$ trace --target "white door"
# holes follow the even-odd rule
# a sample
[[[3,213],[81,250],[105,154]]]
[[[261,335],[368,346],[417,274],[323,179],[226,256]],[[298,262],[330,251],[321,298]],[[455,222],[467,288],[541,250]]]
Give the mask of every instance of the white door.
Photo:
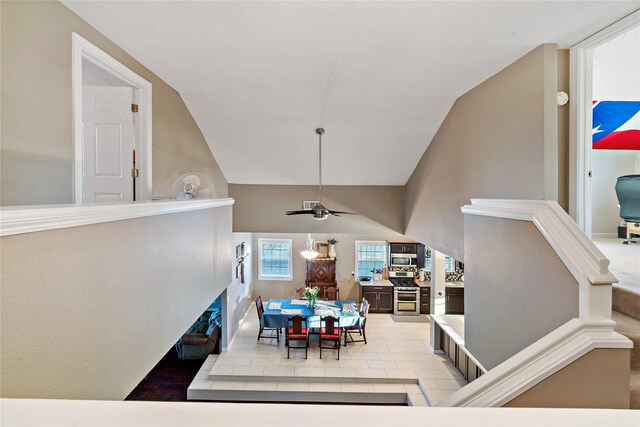
[[[83,179],[82,186],[84,203],[91,202],[103,203],[133,200],[133,180],[131,173],[133,158],[133,151],[135,147],[134,114],[131,109],[134,97],[134,89],[129,87],[94,86],[84,85],[83,90]]]

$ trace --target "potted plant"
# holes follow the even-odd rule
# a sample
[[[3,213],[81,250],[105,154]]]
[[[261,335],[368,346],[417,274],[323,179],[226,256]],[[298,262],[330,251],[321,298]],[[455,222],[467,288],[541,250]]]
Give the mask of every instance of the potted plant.
[[[336,257],[335,246],[339,241],[333,238],[327,240],[327,242],[329,246],[328,256],[331,258],[335,258]]]

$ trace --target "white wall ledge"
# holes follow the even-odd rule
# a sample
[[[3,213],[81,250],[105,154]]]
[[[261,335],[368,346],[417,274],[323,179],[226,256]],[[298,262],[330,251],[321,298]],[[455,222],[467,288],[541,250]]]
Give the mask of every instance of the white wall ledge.
[[[54,205],[15,207],[5,207],[0,210],[0,236],[5,236],[65,228],[138,218],[159,215],[192,211],[234,205],[234,200],[229,198],[221,199],[205,199],[181,201],[173,200],[146,201],[130,203],[73,205]]]

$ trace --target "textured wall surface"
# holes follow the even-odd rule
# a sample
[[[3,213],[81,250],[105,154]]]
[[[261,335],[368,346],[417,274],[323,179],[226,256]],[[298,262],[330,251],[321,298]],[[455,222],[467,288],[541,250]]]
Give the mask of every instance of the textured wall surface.
[[[465,346],[485,368],[491,369],[566,322],[578,316],[578,284],[558,256],[533,223],[526,221],[466,215],[464,219],[465,243]]]
[[[359,215],[345,215],[339,218],[331,217],[324,221],[313,220],[310,215],[286,216],[285,211],[302,209],[302,201],[318,201],[318,186],[241,185],[232,183],[229,187],[229,196],[235,199],[234,212],[234,231],[243,232],[312,233],[382,234],[403,233],[404,199],[404,186],[323,186],[323,202],[326,207],[333,210],[355,212]]]
[[[216,297],[221,294],[231,281],[231,206],[3,237],[0,243],[1,279],[1,328],[2,338],[1,357],[2,397],[21,397],[75,399],[124,399]]]
[[[227,346],[238,331],[240,327],[246,311],[248,307],[252,302],[253,276],[254,265],[252,261],[253,247],[252,234],[248,233],[232,233],[232,250],[233,261],[231,264],[231,282],[227,289],[226,295],[227,299],[227,322],[226,327],[227,335],[226,340]],[[245,259],[245,283],[241,283],[240,276],[236,279],[235,272],[235,268],[238,264],[235,260],[236,246],[245,243],[245,250],[248,255]]]
[[[630,372],[629,357],[630,349],[595,349],[536,385],[503,406],[508,407],[574,408],[592,408],[629,409],[629,376]]]
[[[558,57],[555,45],[540,46],[462,96],[457,100],[421,159],[406,186],[405,234],[410,238],[419,241],[459,260],[463,260],[463,216],[459,208],[475,198],[540,199],[557,200],[558,181],[557,108],[555,98],[557,89]]]
[[[157,76],[59,2],[1,1],[0,5],[1,13],[1,165],[1,206],[72,203],[72,169],[74,153],[72,115],[72,73],[71,69],[72,31],[77,33],[150,82],[153,86],[152,171],[154,196],[170,196],[172,184],[179,175],[189,172],[200,172],[211,177],[216,188],[217,197],[226,197],[228,189],[226,180],[199,129],[179,94]]]

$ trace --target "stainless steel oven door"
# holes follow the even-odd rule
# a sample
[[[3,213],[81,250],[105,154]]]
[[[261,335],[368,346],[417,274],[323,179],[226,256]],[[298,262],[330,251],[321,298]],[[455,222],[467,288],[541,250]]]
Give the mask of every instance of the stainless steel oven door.
[[[418,291],[408,291],[396,290],[394,300],[394,315],[414,315],[419,314],[420,303],[419,302],[419,295]]]

